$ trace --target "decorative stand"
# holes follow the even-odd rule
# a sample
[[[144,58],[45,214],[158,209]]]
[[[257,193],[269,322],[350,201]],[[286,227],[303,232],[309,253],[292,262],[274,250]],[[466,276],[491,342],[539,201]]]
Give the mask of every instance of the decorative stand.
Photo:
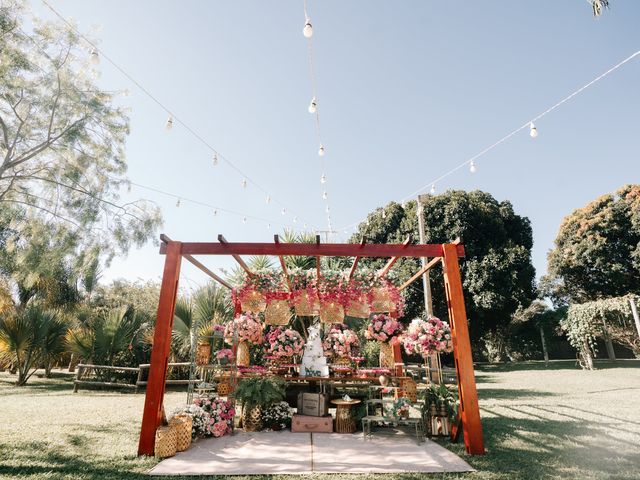
[[[360,403],[360,400],[350,400],[350,401],[339,399],[331,400],[332,404],[336,405],[336,426],[335,431],[338,433],[354,433],[356,429],[355,419],[352,415],[352,411],[351,407]]]

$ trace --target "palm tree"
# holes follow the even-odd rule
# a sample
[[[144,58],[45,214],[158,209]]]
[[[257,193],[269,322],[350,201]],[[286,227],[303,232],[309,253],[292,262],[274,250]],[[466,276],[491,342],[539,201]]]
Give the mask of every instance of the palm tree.
[[[21,386],[26,384],[38,367],[44,364],[46,374],[49,375],[54,362],[64,353],[64,338],[68,328],[68,322],[63,316],[56,312],[43,309],[38,303],[33,301],[16,311],[4,314],[0,319],[0,360],[14,365],[18,376],[16,385]]]

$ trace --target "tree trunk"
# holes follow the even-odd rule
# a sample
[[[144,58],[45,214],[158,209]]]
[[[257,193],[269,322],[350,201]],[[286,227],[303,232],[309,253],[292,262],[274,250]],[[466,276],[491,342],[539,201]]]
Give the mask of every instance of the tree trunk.
[[[68,367],[68,372],[70,373],[74,373],[77,363],[75,356],[72,352],[70,359]]]
[[[602,319],[603,327],[603,335],[608,356],[609,360],[614,361],[616,360],[615,353],[612,341],[608,331],[607,325],[603,317]]]
[[[590,348],[587,341],[585,340],[582,347],[580,354],[582,362],[582,369],[593,370],[594,368],[593,363],[593,359]]]
[[[51,378],[51,373],[53,366],[53,362],[52,360],[48,360],[45,364],[45,378]]]
[[[549,359],[548,351],[547,347],[546,340],[544,333],[544,329],[542,325],[540,325],[539,328],[543,353],[545,364],[546,365],[548,365]]]
[[[638,334],[640,337],[640,317],[637,310],[633,297],[632,296],[629,300],[633,316]]]

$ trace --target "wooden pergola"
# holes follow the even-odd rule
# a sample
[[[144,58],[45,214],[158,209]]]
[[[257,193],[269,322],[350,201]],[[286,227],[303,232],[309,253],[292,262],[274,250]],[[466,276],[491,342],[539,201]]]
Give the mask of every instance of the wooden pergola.
[[[318,235],[314,244],[294,243],[282,243],[276,234],[273,243],[231,243],[220,234],[217,242],[194,243],[174,241],[162,234],[160,253],[166,255],[149,371],[138,451],[138,455],[154,455],[155,431],[162,423],[164,393],[181,264],[183,258],[226,287],[231,288],[229,284],[197,260],[194,255],[231,255],[249,275],[253,274],[240,255],[266,255],[279,257],[284,273],[288,280],[284,256],[311,256],[317,258],[317,272],[320,277],[320,256],[354,257],[350,275],[356,270],[360,257],[384,257],[390,259],[378,275],[384,276],[400,257],[424,257],[432,259],[399,289],[405,288],[425,272],[439,264],[443,267],[445,291],[452,335],[460,401],[459,418],[463,431],[464,442],[468,453],[478,455],[485,454],[469,334],[458,259],[464,256],[464,247],[458,242],[447,244],[410,244],[408,238],[403,244],[367,244],[364,238],[360,243],[350,244],[321,243]]]

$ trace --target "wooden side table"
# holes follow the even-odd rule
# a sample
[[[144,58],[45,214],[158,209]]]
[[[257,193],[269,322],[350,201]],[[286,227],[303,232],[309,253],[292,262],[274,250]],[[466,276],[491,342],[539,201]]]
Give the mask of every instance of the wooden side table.
[[[332,404],[336,405],[336,427],[335,429],[336,433],[354,433],[356,429],[356,425],[354,417],[352,415],[351,407],[361,403],[361,400],[356,400],[358,399],[348,401],[340,399],[331,400]]]

